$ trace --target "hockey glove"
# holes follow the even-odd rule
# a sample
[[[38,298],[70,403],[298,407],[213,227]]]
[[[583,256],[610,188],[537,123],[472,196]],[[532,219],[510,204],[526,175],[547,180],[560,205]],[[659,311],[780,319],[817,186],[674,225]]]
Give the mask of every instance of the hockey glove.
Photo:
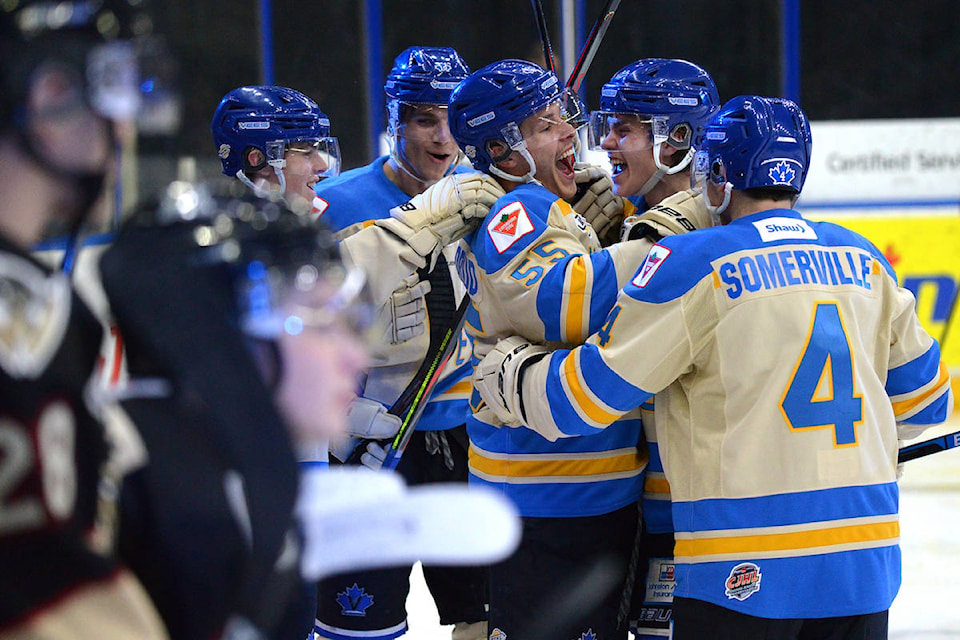
[[[376,442],[371,441],[366,443],[366,451],[360,457],[360,461],[363,466],[369,469],[376,471],[381,470],[387,455],[387,449]]]
[[[579,163],[574,166],[575,171],[574,178],[577,185],[577,193],[573,199],[572,206],[575,211],[583,216],[592,227],[604,246],[610,244],[606,240],[615,240],[614,236],[624,217],[624,199],[614,194],[612,181],[608,173],[600,166]]]
[[[474,386],[487,406],[491,409],[499,421],[506,426],[518,426],[524,423],[524,415],[522,401],[519,391],[519,383],[523,368],[549,355],[550,350],[541,346],[534,345],[519,337],[513,336],[500,341],[483,359],[477,367],[474,376]]]
[[[640,239],[646,237],[655,242],[666,236],[679,234],[712,226],[712,220],[703,203],[702,196],[691,191],[683,191],[672,195],[639,215],[628,216],[623,222],[621,233],[621,241]]]
[[[401,238],[420,256],[428,260],[430,270],[434,266],[438,255],[443,247],[467,235],[487,214],[498,198],[505,194],[501,186],[492,178],[480,172],[453,174],[442,179],[422,193],[415,196],[409,201],[390,210],[390,218],[377,220],[376,224]]]
[[[426,314],[425,295],[432,289],[429,280],[420,280],[417,274],[413,273],[402,281],[401,285],[393,292],[381,310],[381,321],[386,328],[386,339],[391,344],[397,344],[408,341],[421,335],[426,331]]]
[[[341,462],[346,462],[356,447],[364,440],[379,440],[393,438],[401,426],[400,418],[389,413],[385,407],[378,402],[361,397],[357,397],[349,404],[347,416],[347,433],[342,437],[331,442],[329,454]]]

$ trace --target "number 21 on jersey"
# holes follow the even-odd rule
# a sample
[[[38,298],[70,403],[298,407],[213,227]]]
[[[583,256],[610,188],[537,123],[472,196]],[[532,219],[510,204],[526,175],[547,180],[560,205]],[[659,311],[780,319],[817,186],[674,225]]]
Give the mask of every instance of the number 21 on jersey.
[[[853,354],[837,302],[818,302],[814,308],[810,331],[780,404],[781,412],[791,430],[830,429],[834,430],[834,447],[857,446],[856,428],[863,420],[863,398],[856,391]]]

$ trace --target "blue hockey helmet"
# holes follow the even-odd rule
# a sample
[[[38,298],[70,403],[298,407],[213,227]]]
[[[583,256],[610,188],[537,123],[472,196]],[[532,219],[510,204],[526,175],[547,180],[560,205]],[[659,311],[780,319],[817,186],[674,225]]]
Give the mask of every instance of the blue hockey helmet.
[[[704,138],[703,160],[698,162],[709,174],[711,180],[716,184],[730,183],[733,189],[772,188],[800,193],[809,167],[812,142],[809,123],[804,113],[797,104],[787,99],[747,95],[734,98],[726,103],[707,125]]]
[[[519,60],[508,59],[490,64],[472,74],[455,89],[450,99],[448,114],[451,132],[475,168],[481,171],[499,174],[493,164],[505,158],[503,154],[494,157],[490,144],[501,140],[512,150],[526,152],[525,142],[519,128],[522,122],[554,102],[563,100],[561,83],[555,74],[535,64]]]
[[[720,106],[719,95],[713,80],[707,72],[696,64],[677,59],[650,58],[636,61],[622,68],[601,89],[600,110],[591,114],[591,121],[602,125],[607,116],[618,114],[635,114],[655,121],[654,132],[664,135],[670,144],[680,149],[685,149],[696,145],[703,128]],[[605,136],[595,136],[597,146]]]
[[[289,144],[299,142],[314,144],[327,161],[328,169],[323,175],[328,177],[339,174],[340,154],[337,138],[330,136],[330,121],[314,101],[299,91],[279,86],[248,86],[232,90],[224,96],[214,114],[211,126],[214,141],[224,174],[244,180],[244,172],[255,172],[271,165],[282,179],[281,169],[285,166],[284,154]],[[256,165],[250,163],[247,156],[250,148],[261,150],[264,160]]]
[[[406,49],[396,57],[394,64],[387,76],[384,87],[385,94],[389,101],[416,104],[431,104],[446,105],[453,90],[470,72],[466,63],[454,49],[449,47],[428,47],[414,46]]]

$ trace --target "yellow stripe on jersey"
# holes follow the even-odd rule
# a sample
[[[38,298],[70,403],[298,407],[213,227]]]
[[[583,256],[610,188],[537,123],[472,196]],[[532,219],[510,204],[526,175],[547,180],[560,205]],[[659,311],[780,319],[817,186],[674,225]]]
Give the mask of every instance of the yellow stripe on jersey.
[[[565,316],[563,342],[572,343],[579,343],[585,340],[587,336],[583,335],[584,327],[584,318],[588,273],[584,257],[580,256],[571,260],[568,266],[568,271],[565,286],[563,305],[565,309]]]
[[[558,199],[554,202],[554,206],[557,206],[561,214],[565,216],[575,213],[575,211],[569,203],[562,199]]]
[[[432,400],[449,400],[468,399],[472,391],[472,386],[471,379],[468,378],[452,385],[440,395],[433,398]]]
[[[677,562],[689,563],[718,561],[733,558],[762,558],[787,557],[893,545],[899,540],[899,523],[894,515],[875,518],[856,519],[854,524],[838,524],[835,520],[834,526],[814,528],[820,522],[807,525],[721,531],[704,531],[695,537],[688,533],[676,532],[675,558]]]
[[[508,481],[512,479],[529,482],[562,482],[564,478],[574,478],[578,483],[589,479],[600,481],[612,479],[608,476],[623,477],[639,474],[647,465],[647,454],[634,448],[619,449],[610,451],[557,454],[499,454],[485,451],[471,444],[469,451],[469,465],[474,474],[488,480]]]
[[[892,401],[892,404],[895,416],[900,417],[910,413],[915,408],[919,405],[923,404],[933,396],[941,394],[949,387],[951,380],[950,375],[942,359],[939,366],[939,375],[936,381],[932,384],[928,385],[925,391],[916,396],[900,401]]]
[[[598,427],[604,427],[618,420],[621,415],[613,413],[602,407],[587,392],[580,378],[579,365],[579,351],[572,351],[563,361],[561,373],[561,380],[569,396],[573,400],[572,404],[588,420]]]
[[[653,472],[648,470],[644,484],[644,493],[649,494],[670,496],[670,485],[663,473]]]

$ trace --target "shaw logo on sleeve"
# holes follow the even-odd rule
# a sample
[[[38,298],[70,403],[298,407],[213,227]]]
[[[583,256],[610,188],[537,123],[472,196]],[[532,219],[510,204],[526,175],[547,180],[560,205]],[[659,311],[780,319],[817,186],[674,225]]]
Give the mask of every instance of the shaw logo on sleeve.
[[[635,286],[642,288],[647,284],[657,270],[671,253],[669,249],[658,244],[652,247],[645,260],[632,281]]]
[[[805,239],[814,240],[818,238],[816,233],[807,221],[799,218],[781,217],[772,217],[752,222],[759,233],[761,238],[765,242],[769,242],[786,239]]]
[[[498,253],[502,254],[520,238],[534,230],[534,226],[521,202],[517,201],[506,206],[491,218],[487,226],[488,233]]]

